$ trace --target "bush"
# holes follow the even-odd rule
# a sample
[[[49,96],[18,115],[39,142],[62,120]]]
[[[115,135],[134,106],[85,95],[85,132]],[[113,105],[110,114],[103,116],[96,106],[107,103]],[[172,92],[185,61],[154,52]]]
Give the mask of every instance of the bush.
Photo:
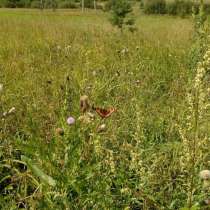
[[[106,2],[104,6],[104,11],[110,11],[111,10],[111,6],[112,2],[110,0]]]
[[[96,9],[103,10],[104,10],[104,6],[101,4],[97,4],[96,7]]]
[[[145,0],[144,7],[144,12],[147,14],[165,14],[166,12],[166,4],[165,0]]]
[[[39,0],[34,0],[36,1],[32,1],[31,4],[31,8],[38,8],[36,9],[41,8],[41,4]]]
[[[112,0],[111,3],[111,9],[112,13],[111,22],[114,26],[116,26],[122,30],[124,25],[132,26],[134,24],[134,20],[132,18],[128,19],[126,19],[128,14],[130,14],[132,11],[132,7],[130,3],[125,0],[120,0],[116,1]]]
[[[140,9],[143,9],[144,8],[144,4],[143,0],[140,0]]]
[[[13,0],[6,0],[8,1],[4,1],[2,6],[8,8],[16,8],[17,6],[17,2]]]
[[[199,4],[193,4],[193,2],[188,0],[175,0],[175,1],[168,3],[166,7],[167,13],[171,15],[179,15],[183,17],[183,16],[187,15],[191,15],[192,13],[192,9],[194,6],[194,10],[197,15],[199,11]],[[204,4],[204,9],[206,13],[206,14],[210,14],[210,4]]]
[[[0,0],[0,7],[11,8],[26,8],[30,7],[31,3],[31,1],[29,0]]]
[[[185,17],[184,16],[192,13],[192,11],[193,3],[191,1],[185,0],[175,0],[175,1],[168,3],[166,7],[167,13],[171,15],[180,15],[181,17]]]
[[[57,1],[53,0],[45,0],[44,4],[44,8],[46,8],[51,9],[49,8],[56,9],[58,6]]]
[[[114,0],[109,0],[105,3],[104,7],[104,11],[110,11],[111,10],[113,5],[115,2]]]
[[[204,4],[204,10],[206,14],[210,14],[210,4]],[[196,15],[197,14],[199,13],[199,4],[195,4],[194,7]]]
[[[84,3],[84,7],[87,8],[94,8],[94,0],[85,0]],[[80,2],[80,6],[83,6],[81,4]]]
[[[178,15],[182,17],[184,17],[187,15],[191,15],[193,6],[194,6],[195,10],[195,13],[198,13],[199,9],[199,5],[198,3],[194,4],[192,0],[175,0],[167,2],[167,4],[165,0],[145,0],[144,3],[144,12],[147,14],[164,14],[166,13],[170,15]],[[210,14],[210,4],[205,4],[204,7],[206,14]]]
[[[210,14],[210,4],[204,4],[204,9],[206,13],[206,14]]]
[[[29,1],[31,0],[0,0],[0,7],[11,8],[25,8],[30,7],[31,2]]]
[[[69,8],[73,9],[77,8],[77,6],[75,2],[70,2],[66,0],[67,1],[63,1],[59,3],[58,7],[61,8]]]
[[[177,15],[177,4],[175,2],[171,2],[166,5],[166,10],[168,14],[173,15]]]
[[[31,3],[30,0],[20,0],[19,2],[18,0],[17,7],[22,8],[29,8]]]

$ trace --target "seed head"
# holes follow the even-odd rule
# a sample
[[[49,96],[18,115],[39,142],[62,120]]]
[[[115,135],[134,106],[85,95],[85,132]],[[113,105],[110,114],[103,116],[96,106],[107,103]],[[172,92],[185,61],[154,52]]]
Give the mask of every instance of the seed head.
[[[64,135],[64,131],[63,128],[56,128],[56,134],[62,136]]]
[[[85,113],[87,110],[88,112],[88,110],[90,107],[89,103],[89,99],[87,95],[84,95],[80,97],[80,106],[81,112]]]

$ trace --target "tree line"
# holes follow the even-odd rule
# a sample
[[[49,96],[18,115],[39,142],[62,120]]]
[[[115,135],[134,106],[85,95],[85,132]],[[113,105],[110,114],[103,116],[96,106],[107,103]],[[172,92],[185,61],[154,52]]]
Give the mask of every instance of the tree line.
[[[13,8],[38,8],[42,9],[47,8],[45,9],[53,8],[51,9],[60,8],[69,8],[73,9],[80,8],[89,8],[102,9],[102,2],[104,2],[104,0],[0,0],[0,7]]]
[[[33,8],[46,9],[53,8],[51,9],[62,8],[81,9],[84,11],[85,8],[100,9],[105,11],[109,11],[115,8],[119,7],[124,11],[130,13],[132,12],[132,4],[138,2],[139,8],[146,14],[161,14],[178,15],[184,17],[193,13],[198,13],[199,9],[199,0],[0,0],[0,7],[13,8]],[[203,7],[204,5],[204,10],[206,14],[210,14],[210,4],[204,2]],[[121,20],[114,18],[113,24],[117,24],[122,25]],[[117,16],[122,16],[117,14],[113,14]],[[115,9],[116,12],[119,9]],[[132,22],[130,18],[130,23]],[[117,23],[114,22],[117,21]]]
[[[141,6],[143,10],[146,14],[161,14],[178,15],[182,17],[184,17],[193,13],[197,13],[196,14],[199,12],[200,0],[175,0],[171,1],[161,0],[141,0]],[[207,1],[203,3],[203,8],[206,14],[210,14],[210,5]]]

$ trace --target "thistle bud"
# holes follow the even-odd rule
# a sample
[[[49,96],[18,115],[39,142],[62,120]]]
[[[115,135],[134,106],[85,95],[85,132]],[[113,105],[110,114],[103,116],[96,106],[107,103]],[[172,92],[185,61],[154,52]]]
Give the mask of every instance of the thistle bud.
[[[56,134],[62,136],[64,135],[64,131],[63,128],[56,128]]]
[[[89,103],[89,99],[88,96],[84,95],[80,97],[80,109],[83,114],[84,112],[85,114],[86,110],[87,112],[90,107]]]

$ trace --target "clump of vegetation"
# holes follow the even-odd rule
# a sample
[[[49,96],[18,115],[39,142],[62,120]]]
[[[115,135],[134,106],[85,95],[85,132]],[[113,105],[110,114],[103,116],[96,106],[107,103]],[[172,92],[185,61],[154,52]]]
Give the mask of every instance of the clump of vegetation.
[[[61,8],[69,8],[74,9],[78,8],[82,6],[82,1],[80,0],[67,0],[69,1],[63,0],[0,0],[0,7],[13,8],[34,8],[47,9],[51,8],[54,9],[58,7]],[[96,7],[101,9],[101,7],[96,5],[96,0],[84,0],[84,7],[87,8],[92,8]]]
[[[144,12],[147,14],[165,14],[166,12],[166,1],[164,0],[145,0],[144,5]]]
[[[186,16],[184,15],[188,15],[192,14],[193,3],[192,1],[184,0],[174,0],[174,1],[167,3],[167,7],[166,10],[168,14],[173,15],[178,15],[182,17]]]
[[[132,7],[130,3],[126,0],[110,0],[109,5],[112,15],[111,19],[110,19],[112,24],[115,26],[117,26],[122,31],[124,26],[129,26],[131,29],[134,24],[134,19],[128,16],[132,11]]]
[[[145,0],[143,6],[141,1],[140,3],[140,7],[142,7],[144,12],[147,14],[164,14],[175,15],[183,17],[191,15],[194,8],[194,11],[197,15],[199,12],[199,4],[198,2],[194,2],[190,0],[175,0],[171,1],[159,0]],[[208,3],[204,3],[206,4],[203,4],[204,10],[206,14],[209,14],[210,10],[210,6]]]
[[[71,1],[65,1],[67,0],[59,2],[58,7],[61,8],[68,8],[73,9],[78,8],[77,4],[75,2]]]
[[[204,54],[207,50],[208,45],[208,41],[209,27],[207,21],[206,22],[207,18],[205,11],[204,4],[203,5],[202,3],[197,12],[197,10],[195,6],[193,9],[194,29],[193,44],[191,48],[191,51],[189,55],[189,65],[192,70],[195,69],[196,66],[199,61],[202,60]]]

